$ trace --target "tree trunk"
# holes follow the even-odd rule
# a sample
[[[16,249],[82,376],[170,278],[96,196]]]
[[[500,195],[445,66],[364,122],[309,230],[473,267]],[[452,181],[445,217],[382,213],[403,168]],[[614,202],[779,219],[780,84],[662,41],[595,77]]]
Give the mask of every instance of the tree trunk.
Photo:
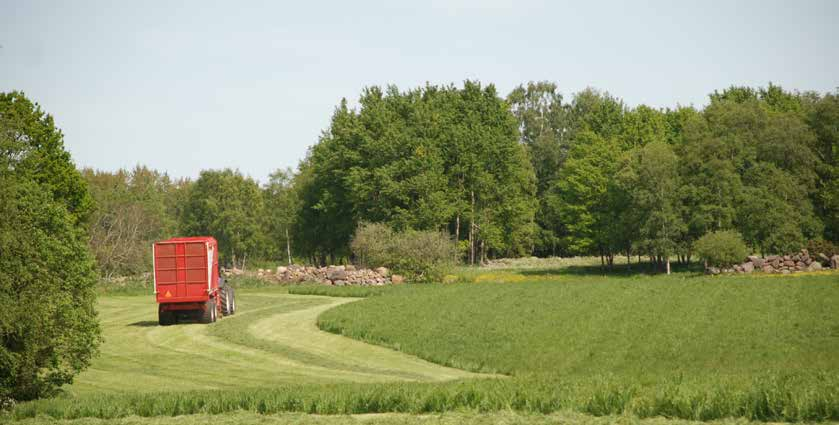
[[[292,260],[290,248],[290,241],[289,237],[288,228],[285,229],[286,243],[288,262],[288,266],[292,265]]]
[[[469,236],[468,235],[469,243],[469,264],[472,265],[474,264],[474,228],[474,224],[470,219]]]
[[[470,231],[470,237],[469,235],[470,243],[470,264],[473,265],[475,264],[475,223],[474,225],[475,217],[475,202],[474,191],[471,191],[471,208]]]
[[[666,261],[666,269],[667,275],[670,275],[671,273],[670,261],[669,256],[667,256]]]
[[[459,246],[460,228],[460,213],[458,213],[456,217],[455,235],[455,239],[456,247]],[[455,263],[459,263],[459,253],[457,249],[455,251],[454,257]]]

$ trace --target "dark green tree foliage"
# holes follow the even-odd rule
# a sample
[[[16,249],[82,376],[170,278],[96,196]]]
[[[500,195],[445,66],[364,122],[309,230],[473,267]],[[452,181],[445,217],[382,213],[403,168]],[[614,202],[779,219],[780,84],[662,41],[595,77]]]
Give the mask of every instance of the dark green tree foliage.
[[[330,128],[312,150],[301,168],[301,209],[298,228],[303,232],[304,251],[321,262],[347,255],[349,241],[359,221],[386,222],[396,229],[447,229],[460,240],[468,240],[472,257],[487,255],[522,255],[532,248],[535,181],[526,151],[519,143],[515,119],[492,86],[482,87],[477,83],[466,82],[463,88],[429,86],[405,92],[390,86],[386,92],[376,87],[366,89],[359,100],[360,110],[352,111],[343,101],[334,114]]]
[[[819,237],[822,233],[822,223],[816,215],[812,200],[816,196],[819,178],[817,172],[819,161],[812,148],[816,143],[816,137],[806,122],[798,98],[784,93],[776,85],[764,90],[734,88],[711,96],[712,102],[703,112],[703,120],[685,126],[685,144],[682,150],[682,171],[696,212],[689,220],[692,235],[706,231],[736,228],[741,231],[746,241],[753,249],[768,253],[781,253],[801,248],[804,240]]]
[[[184,214],[181,218],[181,224],[184,234],[192,236],[205,235],[213,236],[218,240],[221,261],[225,263],[240,262],[247,257],[253,258],[258,257],[263,253],[264,243],[262,228],[264,210],[262,194],[258,185],[253,179],[243,176],[240,172],[229,169],[202,171],[199,178],[192,184],[188,192]]]
[[[21,93],[0,94],[0,218],[0,296],[0,396],[26,400],[52,394],[61,385],[72,382],[73,377],[88,366],[100,340],[100,332],[94,309],[95,297],[93,289],[95,282],[94,262],[88,251],[84,223],[90,212],[91,200],[85,183],[75,168],[63,146],[62,136],[51,119]]]
[[[85,222],[92,210],[93,202],[83,179],[73,164],[69,153],[63,148],[63,134],[55,126],[53,118],[42,111],[39,105],[34,104],[20,92],[0,93],[0,124],[3,130],[4,146],[0,152],[19,178],[33,181],[39,184],[42,189],[48,192],[53,200],[64,205],[74,222]]]
[[[806,121],[815,134],[815,143],[813,150],[819,164],[816,169],[818,176],[818,181],[816,185],[816,193],[813,198],[818,214],[823,220],[825,227],[825,238],[839,242],[839,91],[833,93],[829,93],[822,97],[811,95],[806,101]]]

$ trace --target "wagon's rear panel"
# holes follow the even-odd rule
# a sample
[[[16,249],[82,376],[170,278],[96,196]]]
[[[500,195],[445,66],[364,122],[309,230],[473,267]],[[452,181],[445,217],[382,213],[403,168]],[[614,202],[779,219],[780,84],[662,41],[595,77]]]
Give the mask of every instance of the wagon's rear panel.
[[[154,244],[154,273],[156,298],[159,303],[188,302],[202,301],[207,300],[213,276],[214,251],[206,241],[179,241],[175,242],[165,241]]]

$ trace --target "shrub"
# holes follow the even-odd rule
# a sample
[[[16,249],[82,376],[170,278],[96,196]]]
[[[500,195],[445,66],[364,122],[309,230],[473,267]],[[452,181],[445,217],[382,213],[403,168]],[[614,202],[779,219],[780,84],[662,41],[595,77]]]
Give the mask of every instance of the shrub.
[[[823,240],[810,240],[807,244],[807,249],[811,257],[812,256],[818,256],[818,254],[825,254],[829,258],[835,255],[839,255],[839,246],[836,245],[829,241]]]
[[[387,225],[378,223],[361,223],[358,227],[351,245],[353,253],[361,265],[368,267],[389,267],[398,273],[403,274],[411,281],[418,282],[440,281],[448,269],[455,264],[456,245],[446,232],[410,230],[399,232],[395,231]]]
[[[351,249],[356,258],[356,262],[361,265],[367,267],[375,267],[384,266],[390,264],[392,255],[390,251],[395,232],[390,226],[380,223],[369,223],[363,222],[358,225],[351,243]]]
[[[727,231],[709,232],[703,236],[694,243],[694,250],[700,257],[707,261],[709,266],[722,267],[726,267],[742,261],[748,254],[748,250],[740,234],[732,230]]]

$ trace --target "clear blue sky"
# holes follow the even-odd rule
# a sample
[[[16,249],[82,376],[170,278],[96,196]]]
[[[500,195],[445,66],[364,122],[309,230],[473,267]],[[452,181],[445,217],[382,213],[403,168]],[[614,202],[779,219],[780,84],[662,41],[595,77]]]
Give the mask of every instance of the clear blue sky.
[[[839,3],[835,1],[710,1],[604,2],[464,1],[315,1],[289,2],[69,1],[57,2],[0,0],[0,91],[22,90],[55,116],[77,165],[111,170],[143,163],[173,175],[194,177],[204,168],[234,167],[262,182],[273,169],[296,165],[326,126],[333,110],[343,96],[354,101],[364,86],[394,84],[404,89],[426,83],[460,83],[467,78],[495,84],[503,95],[527,80],[556,80],[567,97],[588,86],[606,90],[633,105],[705,105],[708,93],[734,84],[764,86],[770,81],[791,89],[833,91],[839,84]]]

